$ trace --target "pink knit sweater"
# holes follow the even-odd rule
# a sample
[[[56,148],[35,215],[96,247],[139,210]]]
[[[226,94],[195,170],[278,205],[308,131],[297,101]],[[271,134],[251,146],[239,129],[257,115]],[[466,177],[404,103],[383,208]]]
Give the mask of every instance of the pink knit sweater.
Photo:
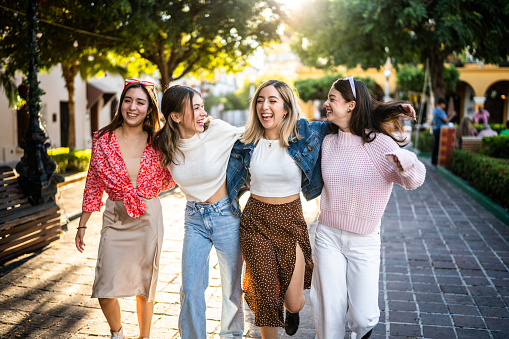
[[[338,134],[331,134],[325,137],[322,147],[322,158],[321,162],[324,185],[321,196],[319,222],[324,225],[360,234],[367,234],[372,232],[381,224],[381,219],[391,194],[393,183],[397,183],[407,189],[414,189],[420,186],[424,182],[426,170],[424,164],[420,162],[415,154],[399,147],[397,143],[384,134],[377,134],[376,139],[369,143],[363,143],[361,137],[339,131]],[[392,155],[396,155],[403,168],[401,172],[393,161]]]

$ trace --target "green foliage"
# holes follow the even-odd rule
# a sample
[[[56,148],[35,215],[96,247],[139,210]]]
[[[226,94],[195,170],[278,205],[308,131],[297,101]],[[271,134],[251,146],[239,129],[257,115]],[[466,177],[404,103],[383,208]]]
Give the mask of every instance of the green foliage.
[[[504,159],[495,158],[472,152],[456,149],[452,151],[452,157],[451,168],[452,172],[460,177],[476,189],[504,208],[509,210],[509,194],[506,193],[509,186],[509,161]]]
[[[411,140],[414,147],[417,146],[416,149],[420,151],[418,152],[425,153],[430,153],[432,152],[433,142],[433,136],[428,129],[427,131],[413,132],[411,136]],[[418,134],[418,141],[417,138],[417,132]],[[416,140],[418,144],[416,146]]]
[[[424,64],[429,60],[432,77],[432,82],[436,97],[443,96],[444,88],[442,67],[445,60],[451,55],[467,51],[475,57],[490,63],[506,60],[509,54],[509,24],[509,9],[506,1],[498,0],[474,1],[469,0],[401,1],[355,0],[315,0],[313,4],[293,17],[292,27],[295,31],[292,46],[299,56],[306,64],[321,67],[344,65],[348,67],[355,67],[360,64],[363,68],[383,66],[389,57],[394,65],[417,62]]]
[[[188,74],[201,78],[213,75],[216,70],[237,71],[245,65],[247,58],[255,49],[279,38],[277,30],[286,15],[281,8],[281,3],[274,0],[263,1],[257,0],[198,0],[176,1],[130,0],[128,8],[124,15],[126,19],[120,31],[126,42],[121,53],[136,51],[144,58],[158,66],[161,76],[161,84],[162,88]]]
[[[306,102],[312,100],[326,100],[330,89],[335,80],[343,76],[339,74],[329,74],[320,78],[312,79],[300,79],[295,81],[294,85],[299,95],[300,99]]]
[[[78,68],[82,77],[86,78],[106,68],[111,71],[119,70],[118,66],[111,63],[107,56],[107,52],[116,46],[123,44],[123,38],[117,36],[122,23],[125,18],[119,8],[125,8],[125,0],[99,0],[91,2],[75,0],[42,1],[37,7],[37,15],[39,31],[37,41],[39,56],[39,68],[48,69],[62,62],[72,64]],[[27,47],[28,32],[26,10],[28,1],[4,0],[0,12],[2,19],[0,34],[2,43],[0,49],[0,59],[5,65],[5,73],[11,77],[17,70],[27,75],[29,58]]]
[[[0,61],[0,89],[2,89],[3,88],[9,102],[9,107],[13,108],[13,107],[17,106],[18,97],[17,92],[17,87],[15,83],[15,79],[5,74],[5,73],[1,68],[2,64]]]
[[[500,158],[504,158],[509,160],[509,136],[494,136],[492,137],[483,137],[482,142],[483,148],[486,148],[486,155],[493,157]]]
[[[300,99],[304,101],[317,100],[326,100],[328,96],[328,93],[333,83],[338,79],[344,77],[340,74],[329,74],[319,78],[309,79],[300,79],[295,81],[294,85],[299,95]],[[377,86],[375,82],[372,78],[368,77],[355,77],[355,79],[363,82],[370,91],[372,95],[376,97],[379,95]]]
[[[425,72],[422,65],[417,66],[412,64],[404,64],[406,65],[399,66],[396,74],[397,80],[397,86],[399,90],[405,92],[410,91],[417,92],[421,92],[424,84]],[[451,65],[444,67],[443,77],[446,89],[452,92],[456,91],[456,86],[459,80],[459,73],[456,67],[451,64]]]
[[[87,170],[90,162],[91,153],[91,149],[81,150],[76,150],[70,151],[69,148],[62,147],[60,148],[48,150],[48,154],[55,162],[57,166],[56,171],[57,173],[72,172],[81,172]]]
[[[506,127],[505,123],[503,124],[489,124],[491,129],[495,131],[499,134],[502,130],[506,129]],[[472,124],[472,125],[479,133],[482,129],[483,125],[479,124]]]

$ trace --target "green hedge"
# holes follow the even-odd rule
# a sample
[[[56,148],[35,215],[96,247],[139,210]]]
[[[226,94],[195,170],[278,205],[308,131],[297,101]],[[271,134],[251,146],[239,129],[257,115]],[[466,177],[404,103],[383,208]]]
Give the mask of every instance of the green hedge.
[[[413,132],[411,136],[411,140],[413,145],[419,152],[424,153],[430,153],[432,152],[433,142],[433,136],[428,129],[427,131],[422,131],[417,133],[419,133],[418,144],[416,148],[416,140],[417,132]]]
[[[56,171],[57,173],[72,172],[79,172],[86,171],[89,165],[91,154],[91,149],[69,151],[69,148],[62,147],[60,148],[52,149],[48,150],[48,154],[55,162],[57,166]]]
[[[492,157],[499,158],[509,159],[509,136],[495,136],[491,137],[482,137],[482,144],[486,149],[485,154]]]
[[[498,134],[503,130],[507,128],[505,124],[506,123],[490,123],[490,128],[498,133]],[[477,124],[473,124],[474,127],[479,133],[482,129],[483,125]]]
[[[507,210],[509,210],[509,196],[508,192],[509,182],[509,160],[490,157],[479,153],[456,149],[452,153],[451,169],[453,173],[460,177],[470,185]]]

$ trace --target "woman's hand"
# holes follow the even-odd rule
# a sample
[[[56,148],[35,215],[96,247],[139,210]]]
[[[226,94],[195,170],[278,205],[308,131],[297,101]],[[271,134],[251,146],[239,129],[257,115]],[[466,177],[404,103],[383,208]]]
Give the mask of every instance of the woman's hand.
[[[86,227],[82,228],[78,228],[77,231],[75,239],[76,246],[77,250],[82,254],[85,248],[84,235],[85,235]]]
[[[394,162],[397,166],[399,170],[403,171],[403,168],[397,156],[396,155],[392,155]]]
[[[416,120],[416,114],[415,109],[411,106],[413,105],[407,104],[402,104],[402,106],[405,111],[405,116],[407,116],[413,119],[414,120]]]
[[[75,240],[76,247],[80,253],[83,253],[85,246],[84,237],[86,229],[86,225],[92,213],[92,212],[83,211],[78,226],[79,224],[76,235]]]

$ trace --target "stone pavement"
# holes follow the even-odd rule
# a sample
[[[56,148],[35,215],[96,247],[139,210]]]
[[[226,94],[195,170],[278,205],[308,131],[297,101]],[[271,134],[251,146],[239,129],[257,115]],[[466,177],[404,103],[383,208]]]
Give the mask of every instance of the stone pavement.
[[[427,165],[428,172],[425,184],[415,191],[406,191],[399,186],[395,187],[382,222],[382,256],[379,303],[381,311],[380,323],[374,329],[372,338],[509,338],[509,228],[458,188],[446,180],[429,163],[429,159],[422,159]],[[74,248],[74,236],[78,220],[73,217],[80,208],[83,180],[60,188],[59,201],[70,219],[69,230],[60,239],[41,251],[15,260],[0,268],[0,338],[71,338],[108,337],[108,326],[95,299],[90,299],[102,214],[93,213],[85,239],[88,247],[82,255]],[[179,309],[180,261],[183,232],[183,213],[185,200],[178,189],[162,197],[165,227],[165,236],[151,338],[178,338],[177,322]],[[208,338],[218,338],[220,311],[220,283],[217,259],[213,250],[211,257],[210,284],[207,290],[207,326]],[[121,299],[124,323],[130,338],[135,338],[138,332],[134,298]],[[301,314],[301,327],[293,338],[312,339],[315,333],[308,300]],[[318,199],[303,204],[312,242],[318,209]],[[259,338],[259,331],[253,324],[253,316],[246,305],[246,338]],[[280,329],[280,338],[290,338]]]

